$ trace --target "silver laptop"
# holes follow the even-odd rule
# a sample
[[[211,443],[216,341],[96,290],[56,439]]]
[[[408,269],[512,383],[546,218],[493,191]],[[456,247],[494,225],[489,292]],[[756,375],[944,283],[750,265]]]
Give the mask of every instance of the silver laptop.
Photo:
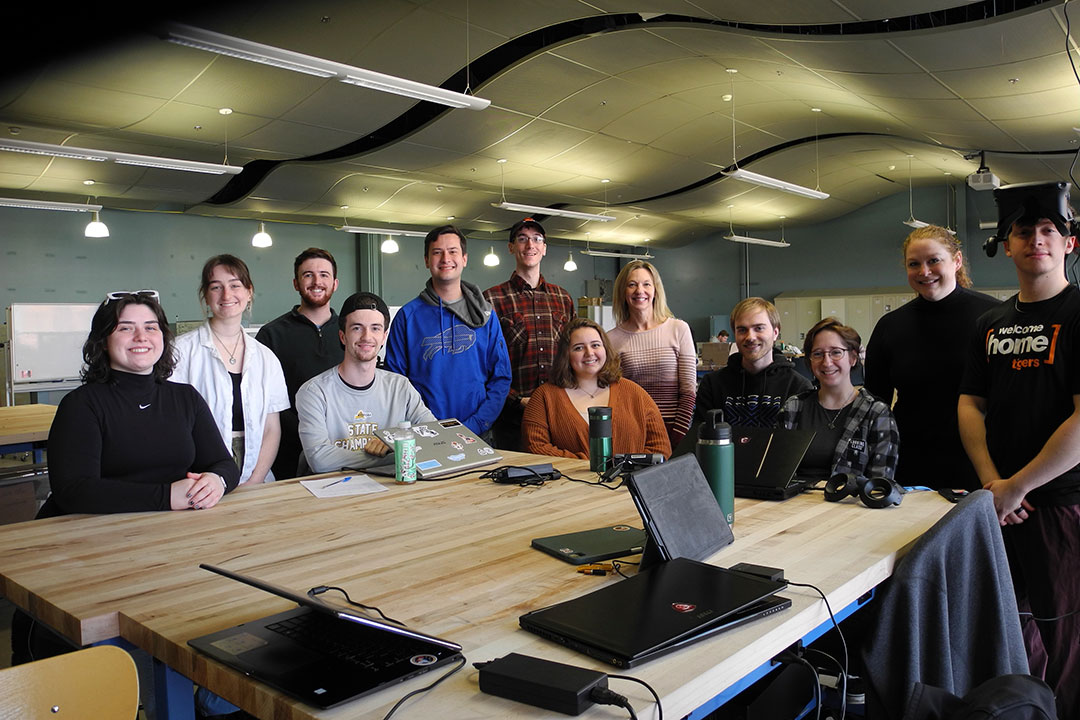
[[[500,461],[502,456],[466,426],[456,419],[452,418],[410,426],[416,437],[416,464],[418,480],[434,480]],[[389,464],[366,468],[364,472],[368,474],[394,476],[393,453],[387,455]],[[379,431],[387,445],[393,448],[393,434],[396,429],[388,428]]]

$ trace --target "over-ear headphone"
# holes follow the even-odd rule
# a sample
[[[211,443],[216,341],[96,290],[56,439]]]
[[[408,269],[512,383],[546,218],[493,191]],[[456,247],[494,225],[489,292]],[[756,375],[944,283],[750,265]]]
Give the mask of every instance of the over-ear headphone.
[[[983,249],[988,257],[995,257],[997,250],[997,244],[1006,242],[1013,223],[1025,217],[1032,218],[1045,218],[1053,222],[1063,236],[1076,236],[1080,230],[1080,222],[1075,218],[1069,202],[1070,196],[1070,184],[1064,181],[1048,182],[1018,183],[996,188],[993,193],[998,209],[998,223],[995,234],[986,239],[983,244]]]
[[[837,473],[828,480],[824,492],[826,502],[838,502],[849,496],[858,497],[865,506],[871,508],[883,508],[900,504],[902,500],[902,489],[893,481],[883,477],[868,478],[852,473]]]

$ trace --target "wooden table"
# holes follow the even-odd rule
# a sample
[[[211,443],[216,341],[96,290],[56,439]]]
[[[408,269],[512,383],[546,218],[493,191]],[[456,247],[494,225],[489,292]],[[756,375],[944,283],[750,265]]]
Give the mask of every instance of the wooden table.
[[[43,443],[47,440],[52,421],[56,411],[56,406],[41,404],[0,407],[0,454],[4,454],[33,449],[33,445]]]
[[[628,493],[561,481],[524,488],[470,478],[390,487],[387,492],[352,498],[316,499],[294,480],[237,491],[209,511],[64,517],[0,528],[0,593],[80,645],[120,637],[148,651],[170,667],[262,718],[381,718],[400,696],[431,681],[431,674],[321,714],[202,656],[185,645],[190,638],[286,609],[288,602],[197,568],[199,562],[213,563],[302,591],[319,584],[341,585],[356,600],[374,605],[417,628],[461,643],[470,663],[518,652],[607,671],[611,668],[521,630],[516,621],[522,613],[585,593],[619,578],[587,576],[529,546],[530,538],[624,522],[640,524]],[[850,502],[831,505],[814,492],[780,503],[738,500],[734,543],[711,559],[723,567],[742,561],[785,568],[789,580],[812,583],[826,592],[834,609],[847,605],[889,576],[898,555],[952,506],[935,493],[910,493],[899,508],[873,511]],[[667,717],[678,719],[700,706],[829,618],[822,602],[811,590],[791,587],[792,608],[699,643],[630,671],[660,692]],[[409,700],[399,713],[406,717],[547,717],[550,713],[478,692],[476,671],[470,665],[435,690]],[[635,684],[613,681],[644,718],[654,707],[646,690]],[[556,465],[574,477],[588,477],[586,462],[559,460]],[[626,718],[624,709],[593,707],[589,717]],[[530,457],[507,453],[507,461],[523,463]]]

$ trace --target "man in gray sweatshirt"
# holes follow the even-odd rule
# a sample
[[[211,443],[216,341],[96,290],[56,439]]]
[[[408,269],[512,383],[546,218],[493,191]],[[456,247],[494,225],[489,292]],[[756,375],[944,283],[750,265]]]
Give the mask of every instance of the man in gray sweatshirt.
[[[316,376],[301,386],[296,396],[300,436],[306,461],[311,472],[320,473],[346,468],[363,468],[385,463],[384,457],[391,449],[379,438],[378,431],[395,427],[401,420],[416,424],[435,420],[416,390],[404,376],[376,368],[376,363],[379,352],[386,340],[390,319],[386,303],[374,293],[360,292],[347,298],[338,315],[339,339],[345,350],[342,363]]]

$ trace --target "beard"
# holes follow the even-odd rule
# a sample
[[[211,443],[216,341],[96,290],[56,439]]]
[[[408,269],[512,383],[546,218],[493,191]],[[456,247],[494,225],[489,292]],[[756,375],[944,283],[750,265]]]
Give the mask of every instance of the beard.
[[[304,288],[299,291],[303,305],[313,308],[321,308],[328,304],[333,294],[332,288],[327,287],[321,297],[313,297],[309,292],[309,288]]]

